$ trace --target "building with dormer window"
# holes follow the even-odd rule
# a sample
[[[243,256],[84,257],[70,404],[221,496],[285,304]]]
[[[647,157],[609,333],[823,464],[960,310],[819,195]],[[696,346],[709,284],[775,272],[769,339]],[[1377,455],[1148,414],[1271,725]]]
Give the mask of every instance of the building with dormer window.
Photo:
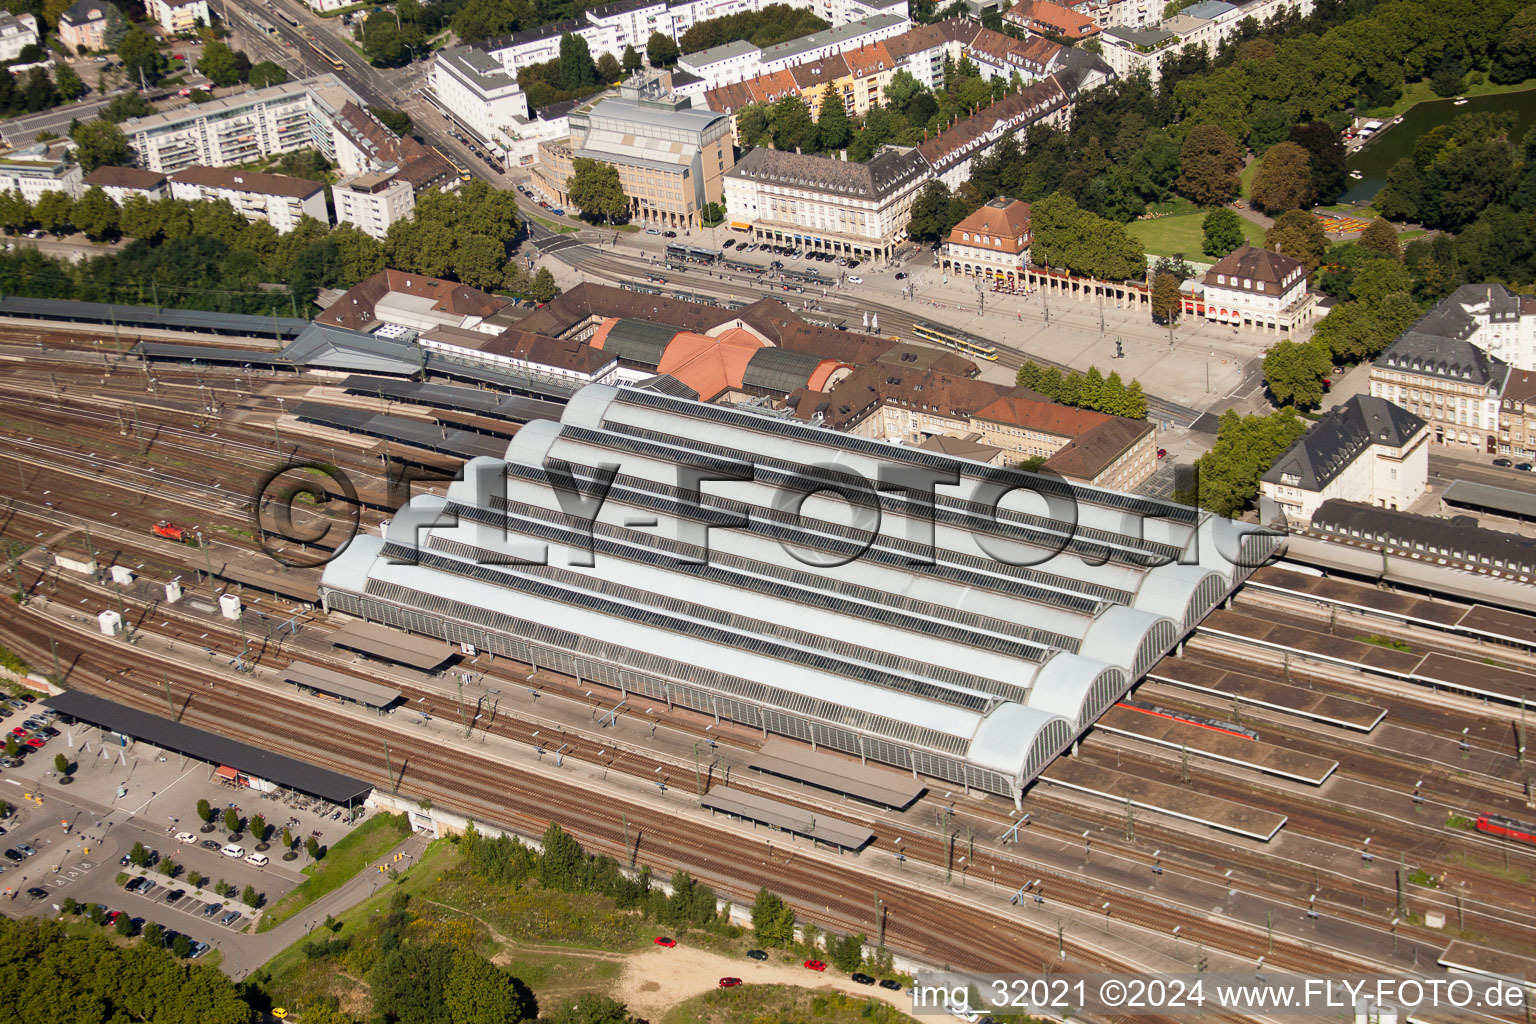
[[[1214,322],[1293,335],[1310,323],[1316,313],[1316,297],[1307,292],[1307,272],[1304,264],[1284,254],[1244,245],[1216,263],[1202,278],[1203,300],[1187,298],[1185,312],[1199,314]]]
[[[998,198],[990,201],[958,223],[951,231],[942,263],[946,273],[993,279],[1011,284],[1019,284],[1028,261],[1031,238],[1030,204],[1009,198]]]
[[[1487,354],[1472,341],[1478,325],[1449,299],[1417,321],[1378,356],[1371,368],[1371,394],[1395,402],[1431,423],[1435,442],[1490,453],[1497,451],[1500,401],[1510,369],[1504,362]]]

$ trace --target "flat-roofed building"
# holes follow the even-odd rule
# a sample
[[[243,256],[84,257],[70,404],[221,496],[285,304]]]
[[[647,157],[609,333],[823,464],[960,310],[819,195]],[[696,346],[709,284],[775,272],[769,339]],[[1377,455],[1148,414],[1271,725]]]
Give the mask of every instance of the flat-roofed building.
[[[539,162],[533,173],[536,184],[562,205],[569,205],[569,186],[576,159],[590,159],[616,167],[624,193],[631,199],[631,217],[643,223],[676,228],[699,224],[703,206],[723,199],[723,177],[732,169],[735,160],[731,119],[722,113],[692,108],[690,99],[663,92],[657,79],[634,79],[626,83],[619,96],[607,94],[570,111],[570,138],[539,145]]]
[[[507,73],[502,64],[483,50],[467,46],[457,46],[438,51],[433,57],[427,76],[428,85],[441,107],[450,114],[482,144],[489,147],[504,159],[519,135],[518,126],[526,123],[529,115],[527,100],[515,77]]]
[[[382,240],[393,223],[412,217],[415,206],[415,193],[409,182],[391,173],[363,173],[339,179],[331,189],[338,223],[350,223],[371,236]]]
[[[125,121],[120,125],[142,168],[168,174],[193,165],[217,167],[245,164],[266,156],[311,148],[334,161],[338,155],[332,137],[332,125],[346,102],[362,102],[334,73],[315,77],[247,91]]]
[[[282,175],[233,169],[192,166],[177,172],[169,178],[172,198],[189,201],[227,200],[246,220],[267,222],[281,235],[296,229],[304,217],[311,217],[323,224],[330,224],[323,184],[311,180]]]
[[[905,240],[915,198],[931,176],[928,164],[917,150],[909,147],[884,147],[869,161],[863,164],[826,157],[786,152],[761,147],[750,150],[726,176],[726,203],[732,223],[750,224],[754,240],[792,244],[817,250],[864,257],[889,258],[898,242]]]
[[[212,22],[207,0],[148,0],[146,8],[150,15],[167,35],[178,35],[191,32],[202,26],[209,26]]]
[[[8,13],[0,13],[0,61],[16,61],[27,46],[39,43],[36,17],[29,13],[14,14]]]
[[[17,191],[28,203],[35,203],[40,196],[48,192],[61,191],[77,197],[83,189],[83,174],[78,164],[52,152],[47,144],[40,143],[29,147],[0,156],[0,192]]]
[[[83,179],[83,188],[100,187],[108,197],[120,206],[124,204],[130,196],[139,195],[152,202],[167,197],[169,193],[169,180],[164,174],[132,167],[102,166],[93,171]]]

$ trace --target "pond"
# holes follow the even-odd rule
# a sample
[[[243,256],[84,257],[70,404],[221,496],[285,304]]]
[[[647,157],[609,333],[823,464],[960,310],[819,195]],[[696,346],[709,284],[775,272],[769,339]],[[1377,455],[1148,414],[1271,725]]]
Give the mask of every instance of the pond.
[[[1453,99],[1421,102],[1404,113],[1402,122],[1381,133],[1368,145],[1350,157],[1347,165],[1350,171],[1360,171],[1364,177],[1358,180],[1351,179],[1341,201],[1354,202],[1371,198],[1385,183],[1387,173],[1398,160],[1410,155],[1420,135],[1429,129],[1448,122],[1458,115],[1475,112],[1515,111],[1520,119],[1514,138],[1517,142],[1536,122],[1536,88],[1516,92],[1472,97],[1462,106],[1455,106]]]

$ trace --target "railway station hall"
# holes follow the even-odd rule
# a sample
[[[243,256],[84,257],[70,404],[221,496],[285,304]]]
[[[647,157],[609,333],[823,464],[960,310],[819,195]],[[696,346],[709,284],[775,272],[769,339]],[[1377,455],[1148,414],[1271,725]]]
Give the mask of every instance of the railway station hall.
[[[1282,543],[1276,533],[1172,503],[1065,482],[645,389],[592,384],[575,393],[558,420],[533,420],[508,441],[504,458],[474,457],[444,496],[418,495],[394,516],[383,536],[359,535],[325,570],[319,591],[327,608],[426,636],[462,643],[615,690],[623,698],[668,704],[1011,800]]]

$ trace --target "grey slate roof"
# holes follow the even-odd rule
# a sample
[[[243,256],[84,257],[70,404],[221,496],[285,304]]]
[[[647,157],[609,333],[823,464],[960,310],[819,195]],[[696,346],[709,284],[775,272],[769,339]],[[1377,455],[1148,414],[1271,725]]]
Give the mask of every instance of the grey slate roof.
[[[817,355],[774,347],[764,347],[754,354],[748,363],[743,376],[743,385],[787,393],[807,386],[812,375],[823,360]]]
[[[867,164],[758,147],[750,150],[726,175],[860,198],[876,198],[928,172],[928,163],[915,148],[885,147]]]
[[[1235,5],[1217,0],[1198,0],[1200,1],[1182,9],[1179,13],[1190,17],[1202,19],[1213,19],[1221,15],[1236,9]]]
[[[359,372],[375,372],[411,375],[420,369],[420,350],[414,343],[392,340],[380,336],[312,322],[296,339],[282,350],[280,356],[295,364],[313,368],[341,369]]]
[[[900,16],[891,14],[882,14],[848,23],[762,48],[761,59],[764,64],[774,60],[785,59],[828,45],[836,45],[840,47],[848,41],[870,32],[904,23],[906,19]]]
[[[638,319],[622,319],[612,327],[603,343],[602,351],[614,357],[650,366],[658,365],[666,348],[679,331],[676,327]]]
[[[1504,488],[1472,481],[1456,480],[1447,488],[1442,499],[1446,504],[1469,507],[1480,511],[1485,510],[1526,519],[1536,519],[1536,495],[1527,491]]]
[[[1318,492],[1374,443],[1402,448],[1427,425],[1424,420],[1387,400],[1367,395],[1356,395],[1324,416],[1301,438],[1281,455],[1262,479],[1277,484],[1286,476],[1297,477],[1299,483],[1286,485]]]
[[[1478,327],[1452,295],[1409,327],[1376,360],[1376,366],[1489,387],[1501,387],[1507,373],[1507,365],[1468,341]]]
[[[1437,516],[1427,516],[1334,499],[1322,503],[1311,518],[1313,528],[1354,537],[1353,531],[1359,531],[1360,538],[1379,542],[1383,537],[1403,547],[1444,550],[1456,557],[1503,561],[1507,567],[1536,567],[1536,540],[1515,533],[1478,526],[1472,516],[1456,516],[1448,520]]]

